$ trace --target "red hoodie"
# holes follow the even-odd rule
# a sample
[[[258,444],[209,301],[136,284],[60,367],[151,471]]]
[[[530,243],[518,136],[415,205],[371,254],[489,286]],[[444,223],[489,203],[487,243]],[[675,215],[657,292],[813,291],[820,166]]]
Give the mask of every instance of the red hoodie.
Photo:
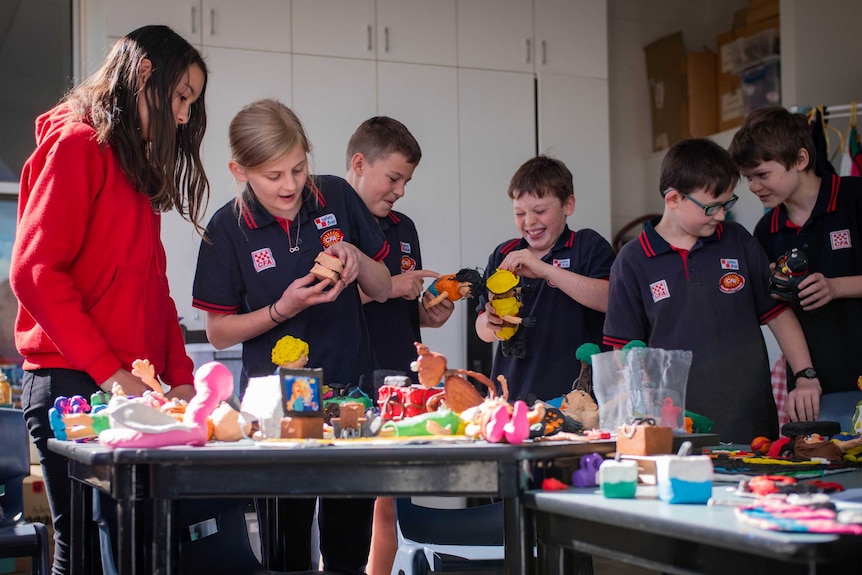
[[[186,353],[175,305],[169,294],[165,251],[160,239],[160,216],[126,178],[111,147],[97,144],[95,132],[89,124],[75,120],[67,106],[61,105],[36,118],[37,147],[24,166],[21,179],[16,240],[13,248],[10,283],[20,303],[15,328],[16,347],[25,358],[24,369],[67,368],[86,372],[98,383],[104,382],[119,368],[130,370],[134,359],[148,359],[164,382],[173,386],[192,382],[193,363]]]

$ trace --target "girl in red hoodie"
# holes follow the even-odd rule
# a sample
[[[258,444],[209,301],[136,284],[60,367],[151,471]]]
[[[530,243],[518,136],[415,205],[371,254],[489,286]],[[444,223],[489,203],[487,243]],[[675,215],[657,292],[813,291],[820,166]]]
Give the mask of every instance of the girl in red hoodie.
[[[199,52],[167,26],[145,26],[118,40],[99,70],[70,92],[61,103],[36,119],[36,149],[27,161],[21,175],[16,241],[13,249],[10,282],[20,305],[15,326],[15,343],[24,360],[22,401],[26,420],[40,455],[55,531],[54,574],[69,572],[70,510],[66,459],[47,450],[47,439],[53,436],[47,414],[57,396],[90,395],[100,389],[107,391],[118,381],[128,395],[141,395],[148,387],[130,372],[133,360],[145,357],[155,366],[156,375],[171,388],[168,395],[187,399],[193,395],[193,363],[186,353],[175,305],[169,294],[165,251],[160,239],[160,212],[174,209],[197,227],[210,191],[198,152],[206,126],[204,99],[208,70]]]

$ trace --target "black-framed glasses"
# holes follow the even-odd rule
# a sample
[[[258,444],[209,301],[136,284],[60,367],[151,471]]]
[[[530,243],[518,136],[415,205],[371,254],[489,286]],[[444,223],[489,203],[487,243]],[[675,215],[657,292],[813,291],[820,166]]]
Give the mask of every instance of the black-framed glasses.
[[[685,197],[704,210],[704,214],[709,217],[715,215],[720,209],[724,209],[725,213],[731,209],[739,199],[735,193],[727,202],[706,205],[687,194],[680,192]],[[676,188],[667,188],[662,195],[663,197]]]

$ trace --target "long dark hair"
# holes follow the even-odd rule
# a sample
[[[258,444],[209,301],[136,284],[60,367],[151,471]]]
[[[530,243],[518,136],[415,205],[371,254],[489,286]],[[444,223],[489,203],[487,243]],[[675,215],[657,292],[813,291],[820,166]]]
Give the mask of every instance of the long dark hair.
[[[176,210],[202,232],[200,221],[209,198],[209,185],[200,156],[200,147],[206,127],[205,97],[207,77],[207,68],[200,53],[178,34],[166,26],[152,25],[138,28],[116,42],[100,68],[66,96],[65,100],[80,118],[92,124],[100,144],[112,146],[126,176],[136,189],[149,197],[152,207],[159,211]],[[191,65],[197,65],[205,75],[202,93],[191,106],[187,123],[177,126],[171,106],[172,93]],[[141,94],[146,100],[148,111],[148,142],[141,137],[141,120],[137,103],[138,69],[143,58],[152,62],[152,71]]]

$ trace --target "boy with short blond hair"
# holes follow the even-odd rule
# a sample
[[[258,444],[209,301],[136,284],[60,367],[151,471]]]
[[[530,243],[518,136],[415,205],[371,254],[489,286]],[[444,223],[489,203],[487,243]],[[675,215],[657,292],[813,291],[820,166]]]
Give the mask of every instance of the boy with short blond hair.
[[[767,324],[792,365],[801,369],[811,364],[805,339],[794,313],[783,303],[772,299],[769,294],[769,261],[759,243],[739,224],[725,219],[737,199],[733,192],[740,176],[727,151],[708,139],[690,139],[674,145],[666,155],[661,168],[660,189],[665,204],[662,216],[646,223],[638,238],[623,246],[611,271],[609,304],[604,329],[604,343],[619,348],[633,340],[641,340],[654,348],[692,350],[692,360],[686,391],[686,409],[712,419],[722,442],[749,443],[755,436],[778,437],[778,417],[771,390],[769,362],[760,324]]]
[[[379,116],[364,121],[349,139],[346,156],[346,178],[378,221],[391,248],[384,261],[392,277],[392,292],[388,300],[381,303],[360,294],[378,369],[400,372],[416,380],[416,374],[410,370],[410,363],[416,359],[415,342],[421,342],[420,327],[440,327],[451,316],[455,304],[447,299],[436,305],[422,305],[432,295],[428,294],[421,300],[424,278],[438,278],[438,272],[423,270],[418,235],[413,221],[404,214],[393,210],[393,206],[405,193],[405,186],[410,181],[422,155],[420,145],[404,124],[392,118]],[[397,548],[392,498],[377,498],[374,511],[371,551],[366,569],[369,575],[389,575]]]

